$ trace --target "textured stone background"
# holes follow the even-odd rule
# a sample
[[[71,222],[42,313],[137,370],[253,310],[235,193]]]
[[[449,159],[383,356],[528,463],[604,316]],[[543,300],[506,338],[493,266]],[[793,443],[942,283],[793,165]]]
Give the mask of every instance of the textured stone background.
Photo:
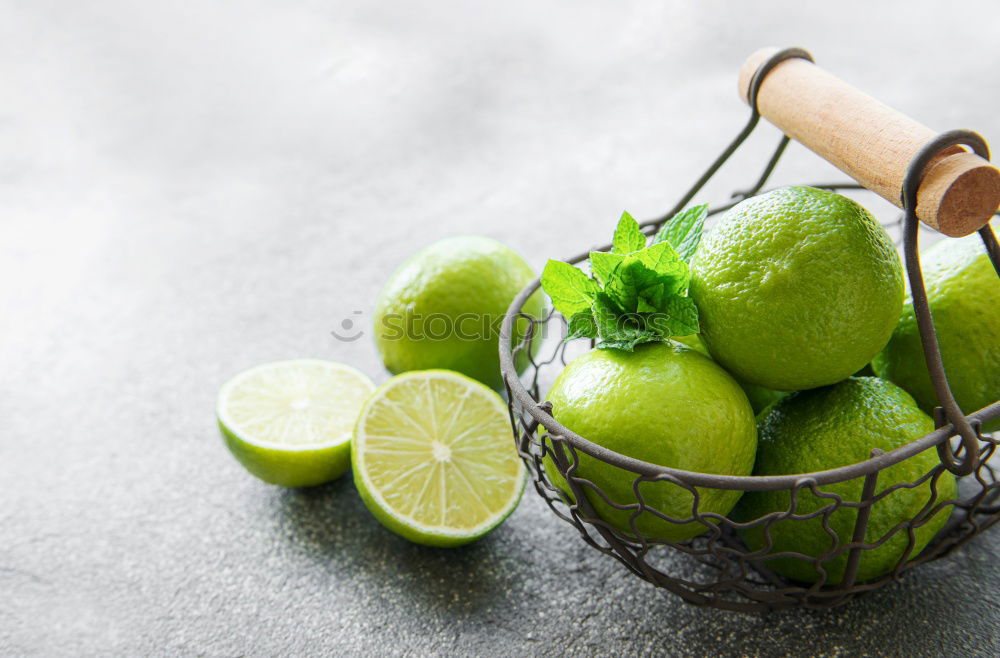
[[[0,655],[553,654],[1000,655],[1000,537],[995,532],[892,586],[836,611],[740,615],[691,608],[647,586],[586,546],[530,493],[508,523],[480,544],[449,552],[412,546],[383,530],[362,507],[349,478],[312,491],[282,491],[250,478],[226,453],[212,421],[215,392],[228,375],[262,361],[303,355],[343,360],[385,380],[370,340],[338,343],[329,334],[345,318],[366,322],[371,302],[391,269],[419,246],[459,232],[502,238],[536,265],[604,241],[623,207],[644,218],[664,211],[741,126],[747,112],[735,96],[736,71],[746,55],[761,45],[805,45],[825,67],[936,128],[972,127],[1000,141],[997,3],[606,2],[400,3],[293,1],[166,2],[2,0],[0,4],[0,643]],[[757,137],[706,195],[717,200],[754,177],[777,133]],[[833,178],[834,171],[796,147],[777,171],[777,183]]]

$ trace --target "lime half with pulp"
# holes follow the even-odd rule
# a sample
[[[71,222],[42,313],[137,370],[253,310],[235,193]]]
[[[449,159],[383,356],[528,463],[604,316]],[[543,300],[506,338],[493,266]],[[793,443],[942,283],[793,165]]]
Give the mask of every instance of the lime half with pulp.
[[[350,443],[354,425],[363,404],[375,388],[369,377],[346,365],[317,359],[298,359],[264,364],[240,373],[223,385],[217,402],[217,419],[227,446],[239,462],[251,473],[266,482],[289,487],[305,487],[327,482],[343,475],[350,465]]]
[[[400,374],[378,389],[365,404],[358,419],[351,452],[355,484],[364,503],[383,525],[405,538],[420,544],[444,547],[461,545],[479,539],[501,523],[515,509],[524,487],[525,470],[512,441],[508,414],[505,404],[495,392],[478,382],[453,371],[429,370]]]

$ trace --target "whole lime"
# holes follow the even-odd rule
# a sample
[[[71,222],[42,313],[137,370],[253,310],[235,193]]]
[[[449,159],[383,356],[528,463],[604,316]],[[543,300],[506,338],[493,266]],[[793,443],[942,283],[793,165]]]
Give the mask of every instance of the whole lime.
[[[377,299],[374,315],[375,340],[386,367],[392,373],[430,369],[447,369],[457,371],[497,389],[502,387],[498,351],[499,325],[513,298],[536,277],[530,266],[514,251],[495,240],[483,237],[456,237],[439,241],[421,250],[401,265],[391,276]],[[535,318],[543,316],[544,304],[542,294],[538,292],[529,298],[522,310]],[[527,330],[528,320],[521,319],[516,340]],[[522,350],[518,364],[522,369],[527,362],[527,354]]]
[[[968,413],[1000,400],[1000,281],[978,235],[963,238],[946,240],[929,250],[922,260],[923,275],[943,361],[952,392],[960,407]],[[925,411],[931,412],[938,402],[927,370],[911,299],[907,299],[902,315],[887,346],[873,361],[872,365],[878,375],[893,381],[908,391]],[[1000,429],[1000,421],[996,421],[986,429]]]
[[[788,392],[771,389],[736,379],[748,398],[754,413],[759,413],[769,405],[785,396]],[[711,359],[711,354],[698,334],[693,334],[687,336],[674,338]]]
[[[663,466],[706,473],[748,475],[752,470],[757,441],[753,412],[740,386],[717,364],[695,351],[676,342],[643,344],[631,352],[595,349],[575,358],[559,375],[548,394],[556,420],[583,437],[617,453]],[[583,487],[589,501],[601,518],[629,535],[634,534],[630,520],[638,531],[648,537],[680,541],[703,533],[709,526],[692,519],[694,502],[692,491],[670,481],[642,481],[637,488],[646,505],[679,521],[666,521],[645,509],[633,519],[634,510],[617,510],[589,487]],[[611,501],[620,505],[637,503],[633,487],[636,474],[575,451],[580,461],[572,474],[596,484]],[[728,514],[741,492],[699,488],[698,513]],[[573,497],[550,457],[545,469],[557,484]]]
[[[933,431],[935,425],[906,392],[888,381],[873,377],[852,377],[832,386],[793,393],[774,405],[758,419],[759,443],[754,475],[798,474],[830,469],[867,460],[875,448],[888,452]],[[937,505],[956,496],[956,481],[948,471],[942,471],[938,477],[911,488],[901,487],[872,504],[864,540],[867,544],[881,541],[889,532],[896,531],[879,547],[862,551],[856,580],[870,580],[891,571],[903,556],[916,557],[947,521],[951,507]],[[831,505],[833,498],[816,496],[807,486],[798,490],[795,515],[817,514],[811,519],[780,519],[770,527],[771,546],[767,553],[797,552],[813,558],[824,557],[825,584],[837,584],[843,581],[849,553],[842,547],[852,540],[859,508],[840,507],[828,515],[829,533],[824,527],[822,509]],[[877,481],[876,495],[896,485],[914,483],[940,463],[935,450],[929,449],[880,471]],[[789,512],[792,498],[789,490],[746,492],[733,515],[736,519],[746,523],[775,512]],[[824,578],[810,560],[787,556],[768,559],[765,565],[789,579],[813,583]],[[862,500],[863,477],[817,487],[822,493],[840,496],[846,503]],[[742,532],[746,545],[755,552],[769,546],[762,525],[756,525]],[[910,547],[909,530],[912,526],[913,541]],[[913,523],[899,529],[896,525]]]
[[[807,187],[786,187],[748,199],[731,208],[701,242],[693,260],[690,293],[699,309],[703,338],[715,360],[740,380],[773,389],[798,390],[836,383],[862,368],[887,342],[902,308],[904,284],[900,260],[887,234],[871,214],[853,200],[831,192]]]

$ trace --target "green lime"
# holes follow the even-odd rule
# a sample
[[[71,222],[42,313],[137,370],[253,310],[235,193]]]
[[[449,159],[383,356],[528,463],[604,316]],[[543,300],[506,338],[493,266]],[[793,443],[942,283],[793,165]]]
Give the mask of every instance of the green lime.
[[[837,194],[808,187],[786,187],[745,200],[728,211],[702,241],[693,260],[690,293],[699,309],[703,338],[715,360],[742,381],[778,390],[799,390],[835,383],[858,371],[886,344],[902,308],[904,285],[901,262],[887,234],[871,214],[854,201]]]
[[[227,446],[239,462],[251,473],[266,482],[289,487],[302,487],[320,484],[341,476],[349,467],[350,442],[355,421],[364,402],[375,387],[365,375],[346,365],[315,359],[299,359],[264,364],[240,373],[222,386],[217,401],[217,420]]]
[[[395,377],[372,394],[358,417],[352,453],[354,480],[362,500],[375,517],[389,529],[412,542],[439,547],[459,546],[481,538],[501,523],[515,509],[524,488],[525,469],[512,440],[508,410],[500,397],[482,384],[457,373],[441,370],[410,372]]]
[[[771,389],[747,382],[739,382],[748,399],[755,414],[759,414],[765,410],[771,405],[787,396],[790,392]]]
[[[677,342],[643,344],[631,352],[595,349],[575,358],[559,375],[548,394],[556,420],[583,437],[617,453],[663,466],[705,473],[747,475],[752,471],[756,446],[756,432],[753,412],[739,384],[712,360]],[[636,475],[577,451],[580,462],[574,474],[594,483],[616,504],[634,504],[637,500],[632,488]],[[646,503],[660,512],[679,520],[692,518],[694,497],[690,490],[665,480],[639,483],[639,491]],[[680,541],[705,532],[709,527],[696,521],[674,523],[663,520],[646,510],[634,519],[636,529],[648,537]],[[726,515],[741,495],[738,491],[699,489],[698,512]],[[583,489],[599,516],[625,533],[633,534],[630,523],[631,511],[616,510],[588,487]],[[569,494],[567,482],[559,475],[550,455],[546,470],[554,481]]]
[[[945,240],[929,250],[922,260],[923,275],[944,365],[953,395],[964,412],[972,412],[1000,400],[1000,281],[978,235]],[[871,363],[877,374],[894,382],[908,391],[926,412],[931,412],[938,403],[926,366],[911,300],[907,299],[902,315],[888,344]],[[1000,429],[1000,422],[994,422],[986,429]]]
[[[827,470],[867,460],[875,448],[888,452],[932,432],[935,425],[906,392],[889,382],[873,377],[852,377],[832,386],[793,393],[771,407],[759,420],[759,444],[754,475],[796,474]],[[915,558],[948,520],[950,505],[930,515],[932,484],[928,481],[914,488],[899,488],[872,505],[864,542],[876,543],[897,526],[918,519],[913,528],[914,544],[908,553],[908,527],[903,527],[877,548],[862,551],[856,580],[867,581],[891,571],[904,555]],[[773,544],[768,554],[794,551],[816,559],[835,548],[834,538],[824,529],[822,514],[810,519],[788,519],[775,522],[769,531]],[[931,448],[879,472],[876,494],[896,485],[913,483],[939,464],[937,452]],[[792,494],[787,490],[745,493],[733,516],[744,523],[774,512],[788,512]],[[817,582],[823,577],[810,562],[800,558],[779,557],[766,560],[766,566],[790,579],[803,582]],[[858,508],[841,508],[829,514],[829,529],[837,536],[840,547],[852,540]],[[818,487],[823,493],[839,495],[846,502],[859,502],[862,496],[863,478]],[[806,486],[800,490],[794,513],[801,516],[816,512],[831,504],[830,497],[816,497]],[[842,582],[849,554],[845,551],[824,561],[827,585]],[[957,495],[955,477],[945,470],[932,488],[936,491],[934,506]],[[750,550],[761,551],[767,545],[762,528],[758,525],[742,533]]]
[[[709,358],[712,358],[710,353],[707,347],[704,343],[699,334],[692,334],[687,336],[675,337],[672,339],[683,344],[703,355]]]
[[[755,414],[759,413],[769,405],[787,395],[787,391],[778,391],[747,382],[741,381],[737,377],[737,380],[747,397]],[[710,353],[698,334],[694,334],[687,336],[674,338],[679,342],[683,343],[707,357],[712,358]]]
[[[485,237],[456,237],[437,242],[420,251],[404,263],[386,283],[377,301],[374,317],[375,340],[387,369],[393,373],[436,368],[458,371],[497,389],[503,386],[499,368],[498,333],[501,321],[512,300],[536,276],[529,265],[516,253],[501,243]],[[540,317],[544,314],[544,299],[540,291],[526,301],[522,311],[531,316]],[[518,364],[522,370],[529,360],[527,354],[521,351]],[[521,336],[527,327],[528,320],[522,320],[518,327]]]

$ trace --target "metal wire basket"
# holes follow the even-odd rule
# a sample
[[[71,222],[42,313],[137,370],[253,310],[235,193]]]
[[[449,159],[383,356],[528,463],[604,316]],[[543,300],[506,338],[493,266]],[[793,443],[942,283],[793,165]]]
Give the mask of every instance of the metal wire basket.
[[[541,319],[520,312],[524,302],[540,287],[537,280],[520,292],[505,316],[500,339],[501,364],[516,445],[537,491],[557,516],[575,527],[585,542],[622,563],[637,576],[696,605],[741,611],[802,607],[819,608],[835,606],[887,584],[919,564],[942,557],[1000,520],[1000,464],[991,462],[1000,440],[982,431],[982,424],[1000,417],[1000,401],[966,416],[955,403],[944,371],[921,273],[918,246],[917,190],[925,165],[944,149],[961,144],[988,160],[988,148],[978,134],[955,130],[930,141],[911,162],[902,190],[903,215],[889,224],[902,231],[902,246],[917,319],[931,377],[941,405],[935,411],[936,431],[887,453],[875,450],[867,461],[821,472],[776,476],[730,476],[684,471],[645,462],[605,449],[557,423],[543,389],[566,364],[565,319],[553,312]],[[817,556],[788,552],[781,555],[810,565],[822,575],[833,559],[847,560],[841,581],[833,586],[822,577],[812,585],[786,580],[766,566],[767,547],[753,552],[741,540],[738,532],[757,528],[770,546],[772,529],[777,522],[816,523],[834,539],[829,550]],[[789,492],[789,509],[742,522],[699,509],[699,501],[708,490]],[[669,213],[642,226],[650,234],[687,204],[754,130],[760,119],[756,97],[763,77],[780,62],[793,57],[811,58],[804,50],[790,49],[773,54],[759,69],[750,86],[751,117],[746,126]],[[928,486],[929,500],[921,512],[876,539],[866,540],[870,511],[898,489]],[[611,507],[632,516],[652,515],[669,524],[703,523],[705,532],[691,540],[675,541],[644,535],[633,522],[628,533],[602,519],[591,503],[595,496]],[[633,482],[630,500],[614,500],[594,483],[575,474],[583,454],[622,471]],[[876,492],[879,475],[890,467],[931,449],[938,452],[937,464],[917,478]],[[891,541],[901,543],[901,555],[891,572],[863,583],[857,577],[862,554]],[[683,487],[693,499],[690,517],[674,518],[647,502],[649,487]],[[712,216],[761,191],[790,140],[784,135],[761,175],[750,188],[735,193],[731,202],[713,207]],[[922,551],[916,550],[915,530],[938,514],[950,514],[950,521]],[[830,517],[839,510],[858,510],[849,542],[830,528]],[[861,500],[846,500],[829,486],[856,479],[863,482]],[[958,496],[949,499],[939,493],[937,482],[947,470],[959,477]],[[980,232],[994,266],[1000,274],[1000,249],[988,223]],[[810,495],[825,500],[823,508],[806,513],[796,512],[800,498]],[[857,183],[813,185],[829,190],[863,190]],[[552,481],[545,463],[554,464],[565,483],[562,488]],[[541,331],[552,338],[537,352],[531,347]],[[514,363],[526,358],[531,363],[520,376]],[[575,263],[587,259],[586,252],[569,260]]]

